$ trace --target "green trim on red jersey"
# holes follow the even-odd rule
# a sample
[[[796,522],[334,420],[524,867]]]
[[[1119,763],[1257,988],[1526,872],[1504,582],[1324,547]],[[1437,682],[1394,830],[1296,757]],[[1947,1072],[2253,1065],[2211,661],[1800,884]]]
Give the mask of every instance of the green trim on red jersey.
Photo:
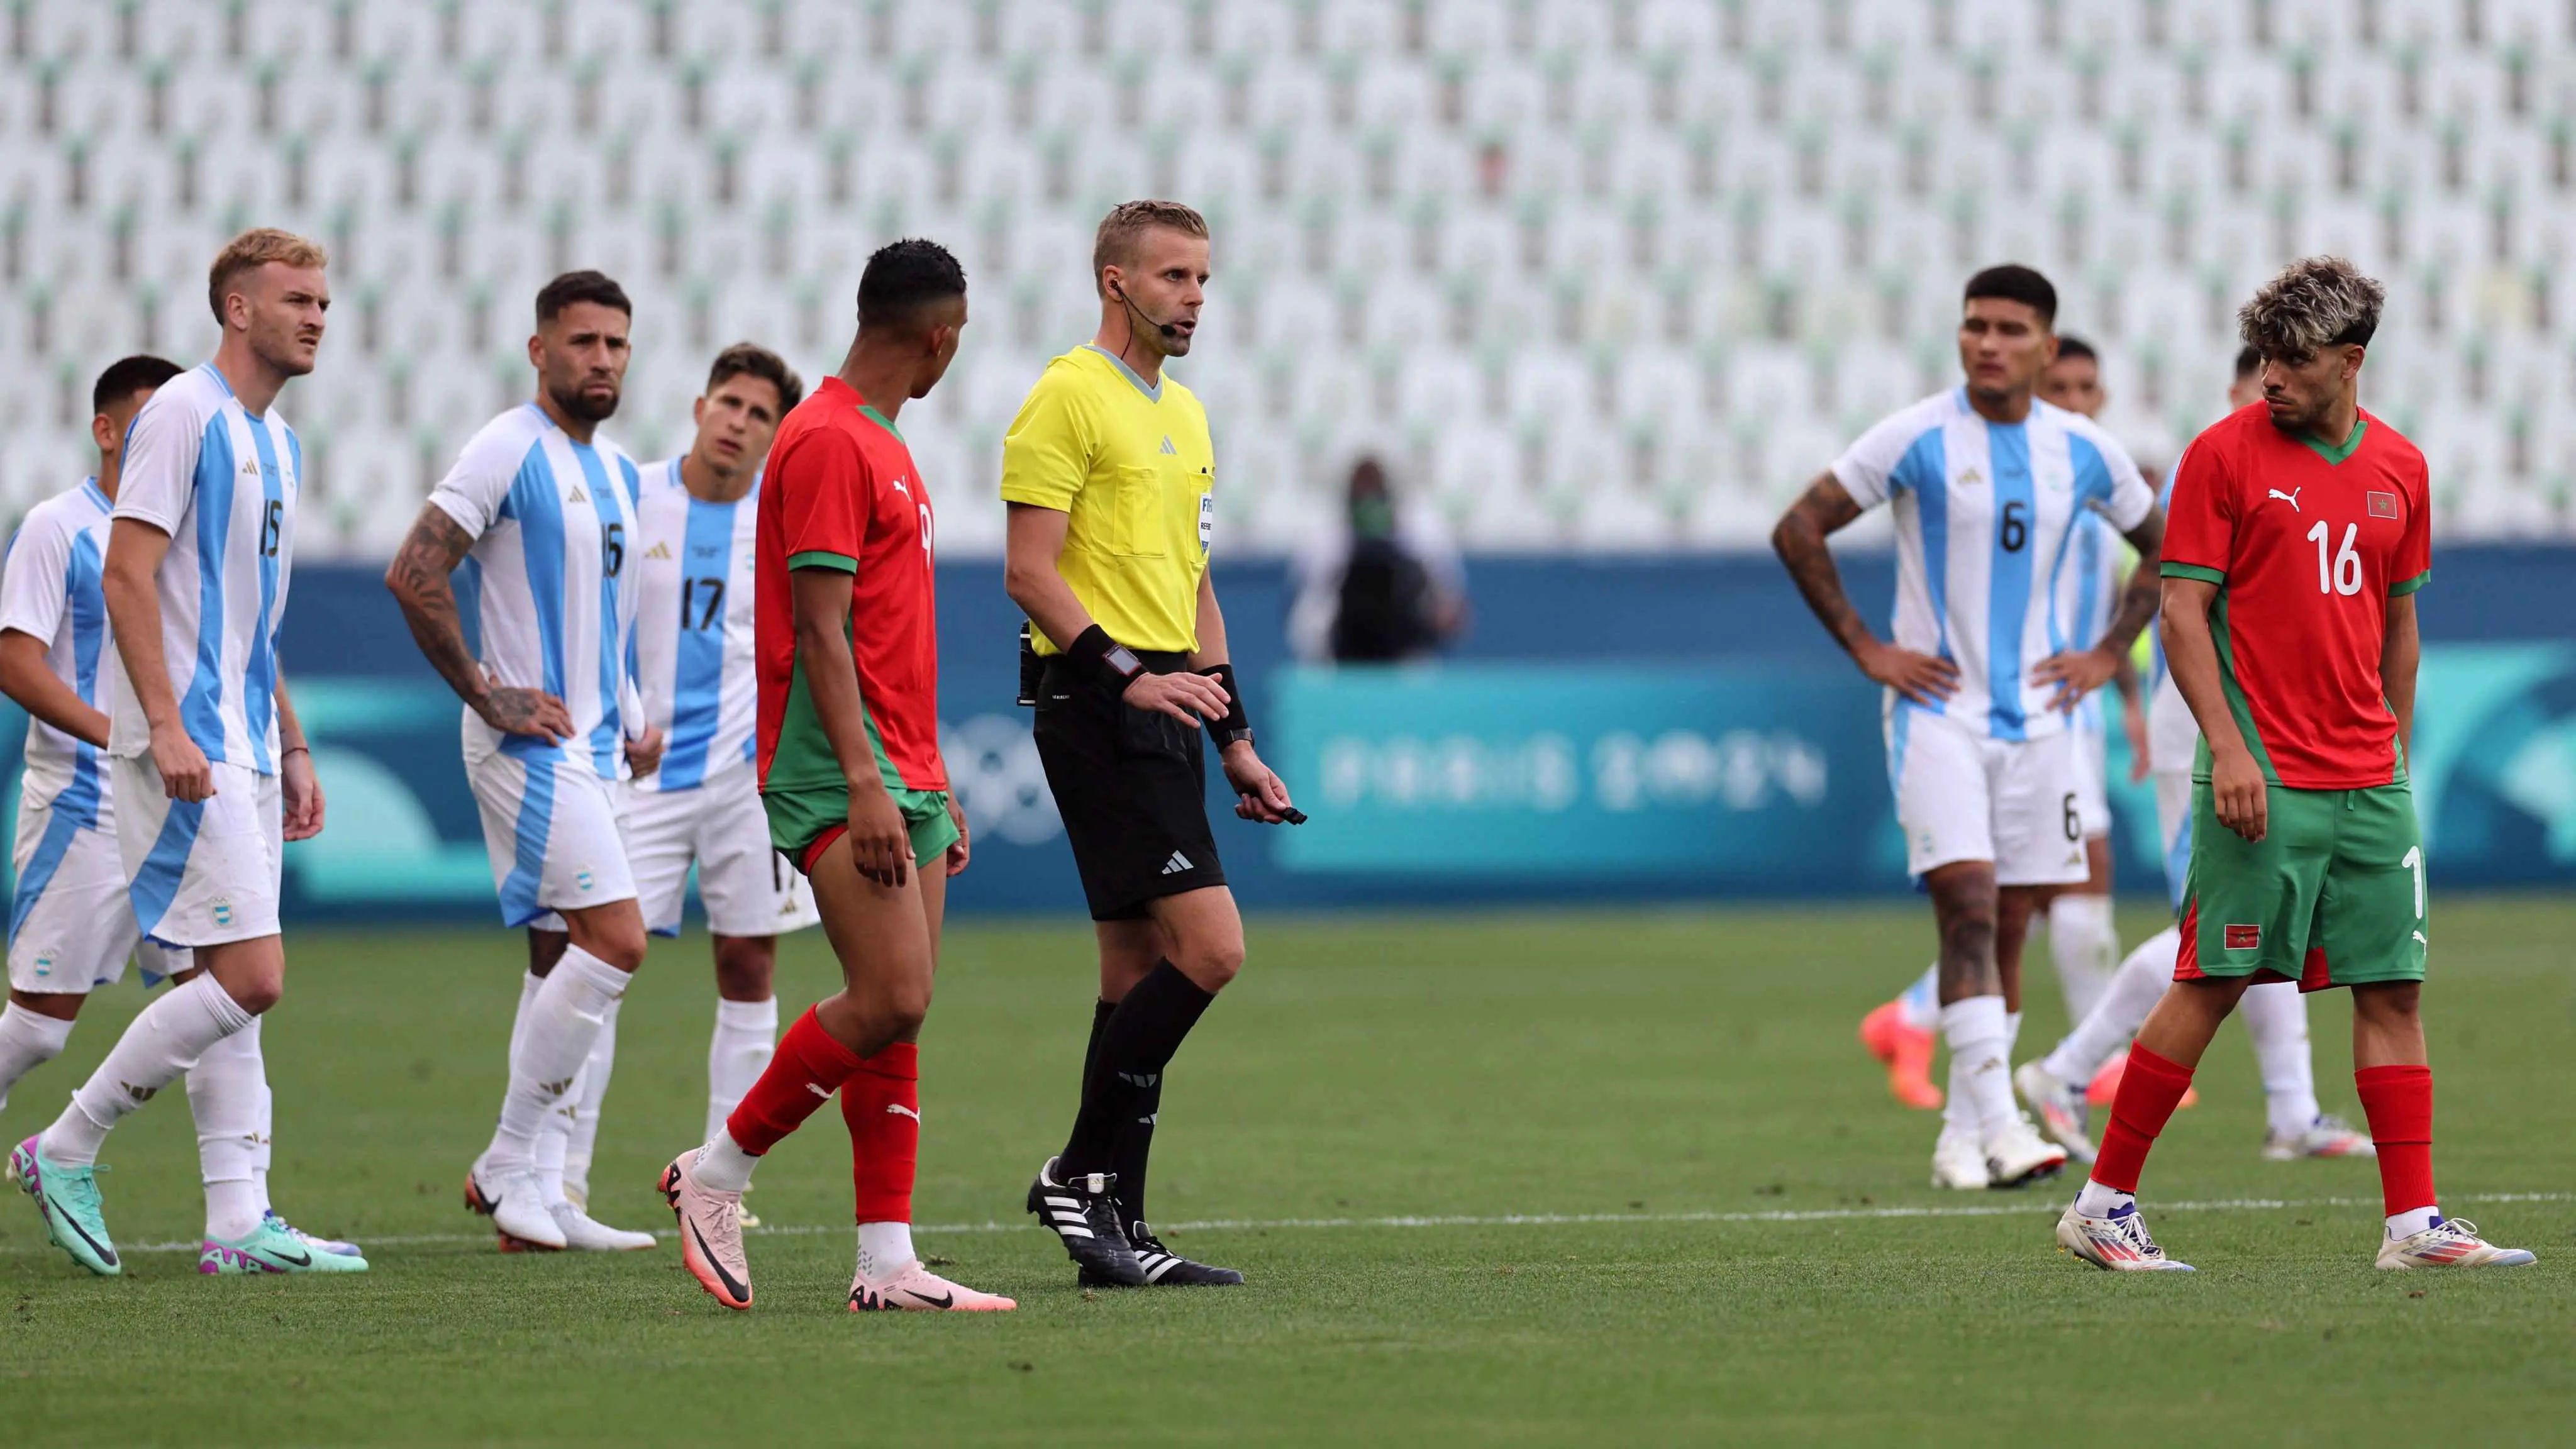
[[[863,403],[859,409],[861,415],[875,423],[899,441],[903,441],[902,435],[892,420],[872,405]]]
[[[2423,572],[2409,579],[2396,582],[2389,587],[2388,596],[2394,598],[2411,594],[2423,588],[2430,580],[2432,573],[2429,568]]]
[[[2298,434],[2298,440],[2330,465],[2338,465],[2350,457],[2361,445],[2367,431],[2368,419],[2357,415],[2355,426],[2341,445],[2331,446],[2308,434]]]
[[[825,569],[851,574],[857,573],[857,561],[845,554],[826,550],[809,550],[788,556],[788,566],[790,570],[810,568]]]
[[[802,655],[796,661],[769,766],[759,782],[763,792],[846,786],[847,779],[814,706]],[[889,758],[879,727],[863,698],[861,704],[863,723],[881,782],[891,791],[909,788]]]
[[[2255,722],[2250,703],[2239,681],[2227,616],[2228,593],[2220,591],[2209,613],[2210,631],[2216,653],[2223,695],[2245,743],[2268,784],[2280,786],[2278,773]],[[2195,777],[2208,778],[2214,761],[2204,734],[2195,752]]]
[[[2160,576],[2166,578],[2180,578],[2196,580],[2217,585],[2224,585],[2227,576],[2223,571],[2199,565],[2169,561],[2160,563]]]

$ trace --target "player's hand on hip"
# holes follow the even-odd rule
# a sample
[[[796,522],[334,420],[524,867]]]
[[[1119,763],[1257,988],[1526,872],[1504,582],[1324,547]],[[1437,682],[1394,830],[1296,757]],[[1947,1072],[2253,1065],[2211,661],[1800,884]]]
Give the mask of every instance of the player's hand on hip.
[[[2268,829],[2267,786],[2261,769],[2248,752],[2240,747],[2222,754],[2213,751],[2212,785],[2215,813],[2221,824],[2251,843],[2262,841]]]
[[[2042,660],[2033,670],[2033,680],[2043,685],[2054,684],[2058,686],[2050,707],[2062,711],[2075,708],[2084,697],[2110,681],[2118,671],[2118,656],[2104,648],[2061,651]]]
[[[1953,662],[1874,640],[1856,652],[1856,661],[1868,678],[1921,705],[1938,706],[1958,689],[1958,669]]]
[[[1266,824],[1284,824],[1293,803],[1283,781],[1258,757],[1250,740],[1240,740],[1225,747],[1220,756],[1225,776],[1238,797],[1235,812],[1240,818]]]
[[[151,727],[149,748],[155,769],[160,775],[168,798],[187,803],[199,803],[215,794],[216,789],[207,757],[183,727],[174,722]]]
[[[624,743],[625,752],[633,775],[640,777],[655,774],[665,752],[665,735],[658,726],[648,724],[642,736],[627,739]]]
[[[476,712],[491,727],[504,733],[539,738],[552,745],[572,736],[573,728],[568,710],[560,699],[541,690],[497,687],[488,691]]]
[[[283,838],[289,842],[317,837],[324,828],[325,802],[309,748],[299,748],[285,755],[279,766],[281,794]]]
[[[1219,720],[1227,717],[1228,703],[1224,688],[1215,678],[1188,672],[1142,674],[1128,684],[1121,697],[1129,707],[1169,714],[1195,729],[1202,727],[1202,720]]]
[[[892,889],[907,885],[914,863],[909,832],[899,808],[881,782],[870,781],[852,786],[846,822],[846,837],[854,867],[868,880]]]
[[[971,858],[970,833],[965,810],[953,790],[947,797],[947,809],[960,837],[946,850],[944,857],[946,875],[953,878],[967,868]]]

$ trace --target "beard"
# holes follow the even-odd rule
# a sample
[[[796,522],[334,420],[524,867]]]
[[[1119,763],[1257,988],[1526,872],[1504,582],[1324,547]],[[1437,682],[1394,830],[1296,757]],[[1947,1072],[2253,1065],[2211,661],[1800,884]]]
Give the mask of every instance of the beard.
[[[619,406],[621,391],[613,388],[604,401],[597,400],[582,389],[560,390],[549,387],[548,392],[551,399],[565,415],[595,424],[613,417]]]

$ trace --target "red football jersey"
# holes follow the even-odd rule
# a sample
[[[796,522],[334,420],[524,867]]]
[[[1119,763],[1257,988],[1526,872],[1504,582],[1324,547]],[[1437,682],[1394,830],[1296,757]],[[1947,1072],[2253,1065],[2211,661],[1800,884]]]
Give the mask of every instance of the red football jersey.
[[[938,745],[934,524],[931,502],[906,445],[892,423],[837,377],[828,378],[782,420],[767,462],[759,500],[755,569],[759,771],[762,790],[839,787],[845,779],[815,716],[795,643],[790,570],[828,567],[853,574],[851,645],[867,721],[883,781],[889,789],[944,790],[948,786]]]
[[[2337,449],[2280,430],[2259,401],[2215,424],[2191,443],[2176,471],[2160,571],[2222,585],[2211,618],[2224,691],[2248,744],[2271,782],[2298,789],[2344,789],[2386,784],[2406,778],[2380,673],[2388,599],[2414,592],[2430,579],[2428,470],[2420,452],[2385,422],[2363,411],[2355,435]]]

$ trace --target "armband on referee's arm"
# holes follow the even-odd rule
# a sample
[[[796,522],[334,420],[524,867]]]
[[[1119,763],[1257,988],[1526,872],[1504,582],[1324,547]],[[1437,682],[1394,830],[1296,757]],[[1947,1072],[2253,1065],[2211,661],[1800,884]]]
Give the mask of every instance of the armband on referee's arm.
[[[1202,675],[1215,679],[1225,691],[1227,700],[1227,714],[1215,727],[1220,747],[1240,741],[1251,741],[1254,736],[1232,665],[1228,663],[1220,663],[1199,671]]]
[[[1069,659],[1099,680],[1115,694],[1122,693],[1129,684],[1146,671],[1143,661],[1131,650],[1112,639],[1100,625],[1093,624],[1077,637],[1066,652]]]

